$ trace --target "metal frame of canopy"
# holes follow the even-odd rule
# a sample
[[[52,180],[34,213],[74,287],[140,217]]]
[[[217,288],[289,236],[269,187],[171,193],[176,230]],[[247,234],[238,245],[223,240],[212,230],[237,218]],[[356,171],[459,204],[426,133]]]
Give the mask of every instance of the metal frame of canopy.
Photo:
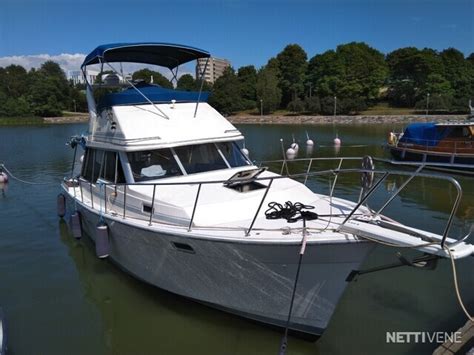
[[[113,62],[120,62],[121,69],[123,62],[150,64],[168,68],[171,72],[174,80],[177,82],[177,78],[179,65],[202,58],[207,58],[205,65],[200,75],[199,79],[201,83],[194,113],[194,117],[196,117],[204,82],[204,74],[207,68],[210,56],[209,52],[197,48],[176,44],[147,42],[149,43],[127,43],[107,44],[99,46],[86,56],[81,68],[86,84],[86,91],[89,104],[89,110],[96,118],[97,114],[97,106],[94,99],[92,85],[87,78],[87,66],[97,64],[101,66],[100,72],[101,74],[105,63],[116,74],[120,75],[120,72],[109,63]],[[145,94],[123,75],[123,68],[121,74],[123,79],[160,113],[163,118],[170,119],[167,115],[154,104]]]

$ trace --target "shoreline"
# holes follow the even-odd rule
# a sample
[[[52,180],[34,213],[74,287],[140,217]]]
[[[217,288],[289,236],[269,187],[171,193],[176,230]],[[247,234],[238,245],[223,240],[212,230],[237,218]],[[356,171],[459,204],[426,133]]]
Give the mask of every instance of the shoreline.
[[[451,120],[454,121],[465,120],[468,115],[461,115],[357,115],[351,116],[347,115],[333,116],[310,116],[306,115],[288,116],[266,115],[262,116],[240,115],[226,117],[232,124],[270,124],[301,125],[337,124],[347,125],[352,124],[403,124],[415,122],[435,122]]]
[[[44,117],[43,119],[43,123],[48,124],[59,124],[80,123],[84,123],[88,122],[89,118],[89,114],[87,113],[80,113],[78,114],[70,115],[70,116],[48,117]]]
[[[225,117],[233,124],[287,125],[314,125],[337,124],[343,125],[366,124],[406,124],[414,122],[435,122],[452,120],[453,121],[462,121],[466,119],[467,115],[412,115],[356,115],[320,116],[298,115],[293,116],[277,115],[266,115],[262,116],[254,115],[237,115]],[[28,118],[24,123],[20,117],[16,122],[9,121],[3,124],[0,118],[0,126],[41,124],[62,124],[85,123],[89,121],[89,114],[81,113],[76,115],[66,116],[37,118],[29,123]]]

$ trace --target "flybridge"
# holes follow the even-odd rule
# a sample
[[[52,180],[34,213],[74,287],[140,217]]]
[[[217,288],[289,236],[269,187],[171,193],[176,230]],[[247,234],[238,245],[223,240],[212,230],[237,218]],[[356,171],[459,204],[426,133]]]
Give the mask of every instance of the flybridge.
[[[210,53],[206,51],[193,47],[175,44],[152,42],[144,42],[140,43],[118,43],[101,45],[94,49],[85,59],[81,67],[87,83],[87,97],[91,119],[95,119],[98,112],[105,107],[127,104],[135,105],[140,104],[151,104],[160,116],[166,119],[170,118],[154,103],[173,102],[196,102],[194,116],[196,116],[199,102],[207,99],[208,94],[202,94],[203,76],[207,66],[207,62],[200,76],[201,84],[199,92],[189,93],[164,89],[148,85],[140,87],[135,83],[127,80],[132,91],[126,90],[120,93],[109,93],[101,101],[98,108],[93,95],[92,84],[87,81],[87,66],[97,64],[101,66],[100,72],[104,72],[104,64],[117,74],[121,73],[110,63],[119,63],[126,62],[144,64],[150,64],[168,68],[172,74],[172,81],[177,82],[179,65],[198,59],[210,57]]]
[[[119,149],[123,150],[156,149],[165,147],[212,142],[243,140],[240,132],[214,109],[206,103],[209,93],[202,91],[204,68],[200,78],[201,86],[199,91],[183,91],[168,89],[150,83],[127,80],[129,87],[87,82],[87,97],[90,115],[88,146],[103,149]],[[162,43],[118,43],[97,46],[85,59],[81,67],[86,78],[87,67],[91,65],[100,65],[101,74],[107,67],[124,78],[122,73],[114,67],[114,63],[126,62],[155,65],[167,68],[171,71],[173,79],[177,82],[178,66],[194,60],[211,57],[209,52],[190,46]],[[102,89],[94,93],[97,88]]]

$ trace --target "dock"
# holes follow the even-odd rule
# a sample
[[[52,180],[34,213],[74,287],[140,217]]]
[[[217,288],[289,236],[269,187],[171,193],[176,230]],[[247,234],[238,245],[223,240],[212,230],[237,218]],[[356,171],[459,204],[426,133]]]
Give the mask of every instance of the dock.
[[[442,355],[465,354],[474,355],[474,323],[469,320],[464,325],[456,331],[461,333],[461,337],[460,341],[448,341],[439,346],[433,353],[433,355]]]

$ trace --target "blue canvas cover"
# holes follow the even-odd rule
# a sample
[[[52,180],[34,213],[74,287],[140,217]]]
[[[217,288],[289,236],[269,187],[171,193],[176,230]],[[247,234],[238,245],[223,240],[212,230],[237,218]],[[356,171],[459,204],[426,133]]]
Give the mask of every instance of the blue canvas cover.
[[[401,143],[409,143],[418,145],[429,146],[436,146],[440,140],[446,137],[449,133],[451,129],[450,127],[446,127],[438,126],[434,123],[413,123],[406,128],[402,137],[400,140]]]
[[[102,62],[128,62],[150,64],[166,67],[172,69],[180,65],[199,58],[206,58],[210,57],[209,52],[193,47],[183,45],[167,43],[147,42],[142,43],[122,43],[106,44],[99,46],[87,55],[81,67]]]
[[[138,90],[144,94],[148,99],[154,103],[169,103],[175,99],[177,103],[182,102],[197,102],[199,97],[200,102],[206,102],[209,96],[209,92],[201,92],[200,97],[199,92],[181,91],[163,88],[157,85],[146,84],[137,86]],[[98,105],[98,111],[108,107],[120,105],[131,105],[146,104],[150,103],[133,87],[117,93],[110,93],[101,98]]]

